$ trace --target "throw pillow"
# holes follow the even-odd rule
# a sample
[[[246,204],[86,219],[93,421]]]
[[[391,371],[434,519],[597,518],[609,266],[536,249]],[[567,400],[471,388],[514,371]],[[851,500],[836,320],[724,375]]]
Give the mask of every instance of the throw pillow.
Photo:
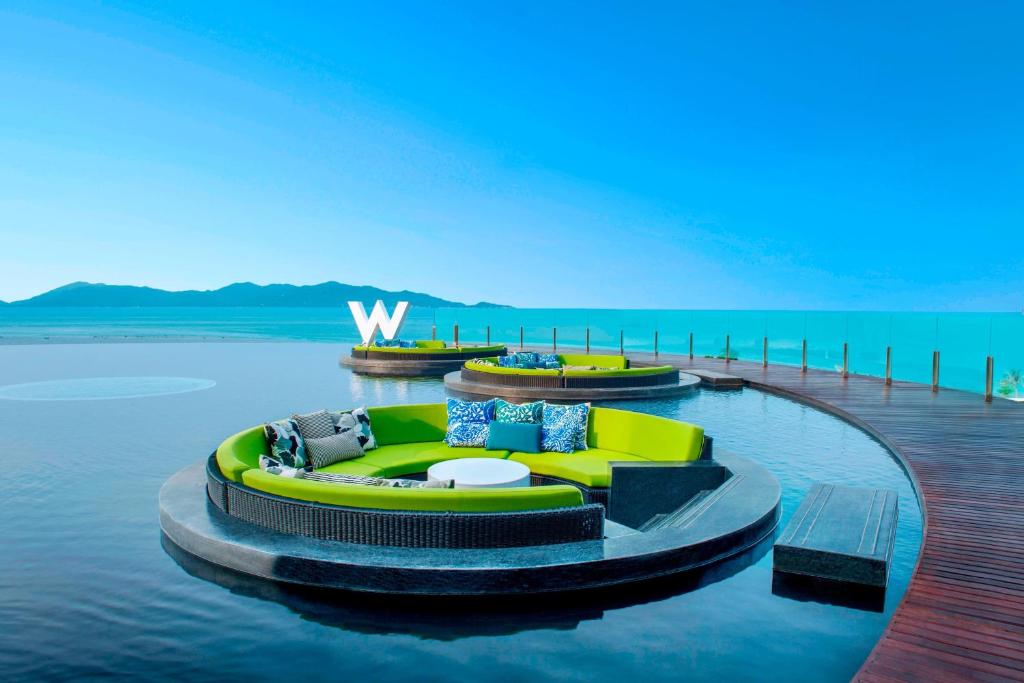
[[[546,405],[543,415],[542,438],[542,450],[547,451],[565,453],[571,453],[577,450],[587,450],[586,440],[588,419],[590,403],[569,405]]]
[[[538,354],[538,362],[545,364],[552,363],[559,364],[559,362],[557,354],[551,353],[546,353],[544,354]]]
[[[479,422],[466,422],[464,423],[449,424],[444,443],[453,448],[472,447],[486,447],[490,424]]]
[[[514,356],[503,356],[498,358],[498,366],[503,367],[510,368],[515,366],[515,360]]]
[[[284,465],[279,461],[265,455],[260,455],[259,460],[259,465],[260,469],[269,473],[289,478],[299,478],[303,470]]]
[[[499,398],[495,402],[495,420],[499,422],[516,423],[541,423],[544,406],[544,401],[539,401],[521,404],[511,403]]]
[[[375,449],[377,444],[371,428],[370,418],[366,408],[360,407],[348,412],[333,413],[332,418],[337,433],[351,429],[356,431],[360,444],[365,451]]]
[[[364,452],[354,429],[330,435],[325,437],[305,439],[306,448],[310,461],[314,468],[322,468],[334,463],[362,456]]]
[[[532,423],[520,423],[495,421],[490,424],[489,433],[486,443],[487,450],[506,450],[516,452],[537,453],[541,451],[542,424]]]
[[[449,426],[459,423],[489,423],[494,417],[495,400],[491,399],[487,401],[478,402],[468,401],[452,398],[447,398],[447,417]]]
[[[269,423],[264,426],[265,437],[274,459],[289,467],[301,468],[307,466],[307,455],[303,440],[299,433],[296,423],[291,420],[284,420]]]
[[[440,488],[447,489],[454,488],[454,480],[446,480],[426,481],[403,479],[394,479],[335,473],[311,472],[301,472],[300,478],[324,482],[375,486],[399,488]]]
[[[538,361],[538,354],[531,352],[517,352],[513,354],[514,362],[518,364],[535,363]]]
[[[335,434],[336,432],[333,421],[329,413],[325,409],[307,414],[296,414],[292,416],[292,420],[297,424],[299,433],[304,440],[315,438],[324,438]]]

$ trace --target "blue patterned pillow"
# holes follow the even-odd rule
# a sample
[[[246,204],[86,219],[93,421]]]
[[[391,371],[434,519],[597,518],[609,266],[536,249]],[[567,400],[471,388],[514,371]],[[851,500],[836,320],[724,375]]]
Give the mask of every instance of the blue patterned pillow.
[[[486,447],[487,440],[489,436],[489,429],[490,425],[487,423],[467,422],[463,423],[449,424],[445,438],[445,442],[448,446],[453,448],[468,447]]]
[[[557,354],[551,353],[547,353],[543,354],[538,354],[538,362],[543,364],[554,363],[560,365]]]
[[[452,398],[447,398],[447,414],[449,426],[458,423],[487,423],[494,419],[495,399],[479,402],[468,401]]]
[[[542,434],[542,451],[565,453],[571,453],[577,450],[587,450],[586,437],[590,404],[585,403],[565,406],[549,404],[545,406],[543,413]]]
[[[447,402],[448,421],[445,442],[449,447],[485,447],[489,432],[489,423],[494,419],[495,399],[481,402],[475,402],[449,398]]]
[[[498,398],[495,404],[495,421],[509,423],[541,423],[545,403],[542,401],[520,404],[511,403]]]
[[[265,436],[273,458],[288,467],[299,468],[305,467],[308,461],[304,442],[300,435],[297,424],[292,420],[283,420],[265,424],[264,429]]]
[[[558,369],[562,367],[560,362],[556,361],[550,361],[543,364],[544,369]]]
[[[538,362],[538,354],[533,352],[517,352],[512,355],[516,364],[534,363]]]
[[[515,356],[503,356],[498,358],[498,367],[515,367]]]

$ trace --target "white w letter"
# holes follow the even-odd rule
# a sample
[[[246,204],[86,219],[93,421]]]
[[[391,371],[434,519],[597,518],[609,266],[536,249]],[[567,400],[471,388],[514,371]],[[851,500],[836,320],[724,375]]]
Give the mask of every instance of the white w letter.
[[[349,301],[348,305],[361,335],[363,344],[367,345],[375,339],[378,331],[383,335],[384,339],[391,340],[397,336],[403,324],[409,308],[409,303],[404,301],[397,302],[394,315],[389,317],[382,300],[377,300],[369,316],[368,317],[361,301]]]

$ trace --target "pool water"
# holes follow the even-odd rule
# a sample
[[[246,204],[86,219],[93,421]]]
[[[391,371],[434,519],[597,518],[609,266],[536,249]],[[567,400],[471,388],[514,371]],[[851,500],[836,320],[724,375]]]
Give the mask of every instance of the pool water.
[[[164,543],[158,527],[157,494],[167,476],[207,456],[226,435],[270,418],[326,407],[441,401],[445,394],[439,379],[364,379],[338,367],[340,345],[309,343],[193,343],[185,344],[102,344],[0,347],[0,385],[116,377],[206,378],[215,384],[202,391],[108,400],[0,401],[0,431],[4,435],[0,503],[0,670],[5,681],[104,678],[280,680],[622,680],[641,675],[646,683],[662,680],[848,680],[879,637],[907,584],[920,546],[921,514],[908,479],[889,453],[863,432],[819,411],[757,391],[707,392],[665,401],[621,403],[626,407],[702,424],[720,448],[756,459],[779,477],[783,487],[783,526],[814,481],[894,488],[900,494],[900,518],[889,590],[881,611],[823,596],[772,593],[770,542],[699,575],[580,596],[500,601],[399,600],[306,590],[260,581],[213,567]]]

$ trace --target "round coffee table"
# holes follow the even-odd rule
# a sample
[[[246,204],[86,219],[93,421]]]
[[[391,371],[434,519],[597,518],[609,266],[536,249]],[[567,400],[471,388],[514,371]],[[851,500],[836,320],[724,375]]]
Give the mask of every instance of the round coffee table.
[[[497,458],[457,458],[432,465],[427,471],[428,479],[432,481],[454,479],[456,489],[484,488],[525,487],[530,486],[530,469],[525,465],[518,462]]]

